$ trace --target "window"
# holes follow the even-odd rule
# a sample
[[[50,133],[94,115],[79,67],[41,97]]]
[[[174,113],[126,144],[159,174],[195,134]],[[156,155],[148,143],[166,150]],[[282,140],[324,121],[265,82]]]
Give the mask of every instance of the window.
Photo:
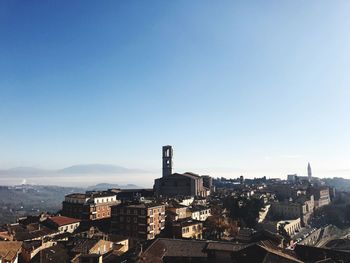
[[[138,219],[137,221],[137,217],[134,217],[134,223],[137,223]]]
[[[127,221],[129,224],[130,220],[130,217],[127,217]]]

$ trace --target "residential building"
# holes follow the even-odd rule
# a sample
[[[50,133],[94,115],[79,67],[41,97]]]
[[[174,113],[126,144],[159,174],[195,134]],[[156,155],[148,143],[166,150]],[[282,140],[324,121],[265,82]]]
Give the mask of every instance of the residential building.
[[[184,220],[180,220],[176,222],[173,222],[172,226],[172,230],[173,236],[175,238],[202,239],[203,235],[203,225],[201,221],[199,221],[191,219],[187,220],[186,219]]]
[[[59,231],[60,233],[64,233],[67,232],[72,233],[78,228],[80,224],[80,220],[75,218],[71,218],[64,216],[55,216],[53,217],[49,217],[45,222],[47,226]]]
[[[194,201],[194,197],[193,196],[191,197],[183,197],[179,199],[178,200],[179,204],[186,206],[190,206]]]
[[[175,221],[183,219],[189,217],[187,209],[188,209],[187,206],[182,205],[177,203],[178,202],[170,202],[166,207],[166,211],[169,215],[169,219],[173,221]]]
[[[137,204],[123,204],[112,207],[111,230],[112,233],[128,236],[133,239],[146,240],[154,239],[165,227],[165,204],[139,203]]]
[[[75,238],[72,242],[73,247],[71,250],[73,253],[78,255],[81,254],[97,254],[102,255],[107,253],[113,250],[113,242],[101,239],[94,239],[84,238],[78,237],[80,238]]]
[[[69,217],[76,218],[84,220],[98,220],[108,218],[110,218],[111,214],[111,206],[121,203],[117,198],[115,193],[107,191],[103,191],[101,192],[86,192],[85,194],[79,193],[70,194],[66,196],[63,202],[62,207],[62,215]]]
[[[205,221],[210,215],[211,217],[211,210],[209,207],[197,205],[198,206],[193,206],[189,208],[189,213],[191,214],[191,218],[195,220],[201,221]]]

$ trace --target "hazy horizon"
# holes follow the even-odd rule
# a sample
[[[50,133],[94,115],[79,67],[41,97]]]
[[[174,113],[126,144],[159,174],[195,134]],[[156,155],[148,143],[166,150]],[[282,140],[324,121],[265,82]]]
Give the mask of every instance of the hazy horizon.
[[[161,169],[149,170],[144,170],[137,167],[127,168],[119,166],[114,167],[125,169],[127,170],[114,172],[113,171],[97,172],[87,170],[83,172],[76,171],[70,172],[69,170],[63,173],[62,170],[68,169],[73,166],[69,167],[62,167],[59,169],[46,169],[30,170],[33,168],[37,169],[37,167],[21,167],[9,169],[0,169],[0,185],[17,185],[25,183],[28,184],[49,185],[66,186],[78,186],[85,187],[103,183],[117,184],[121,185],[134,184],[141,187],[153,187],[153,180],[157,178],[161,177]],[[295,171],[281,175],[276,174],[276,172],[270,171],[261,172],[257,171],[246,174],[241,170],[229,170],[224,168],[206,169],[197,169],[193,170],[179,167],[180,168],[175,168],[173,172],[194,172],[203,175],[209,175],[215,178],[220,177],[233,178],[237,178],[241,175],[251,179],[257,177],[277,178],[286,179],[287,174],[297,174],[300,176],[306,176],[306,170],[297,169],[299,173]],[[321,173],[317,170],[313,172],[313,176],[321,178],[343,177],[346,178],[350,174],[350,170],[339,170],[329,171],[325,173]],[[75,165],[78,166],[88,166],[92,165],[113,166],[112,164],[91,164],[89,165]],[[215,174],[208,173],[208,171],[213,170],[220,171]],[[9,174],[6,174],[7,170]]]

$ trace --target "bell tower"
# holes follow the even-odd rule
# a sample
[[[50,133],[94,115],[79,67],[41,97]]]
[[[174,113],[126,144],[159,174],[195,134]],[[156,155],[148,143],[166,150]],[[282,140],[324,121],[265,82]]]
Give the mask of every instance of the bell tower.
[[[173,151],[172,146],[168,145],[167,146],[163,146],[162,151],[163,170],[163,172],[162,176],[164,177],[169,176],[172,174],[172,164]]]

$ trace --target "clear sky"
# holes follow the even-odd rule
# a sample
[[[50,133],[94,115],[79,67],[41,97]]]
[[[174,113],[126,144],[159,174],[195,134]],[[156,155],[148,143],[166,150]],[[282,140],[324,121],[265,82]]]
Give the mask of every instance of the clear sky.
[[[350,175],[350,106],[350,1],[344,1],[154,1],[32,1],[2,0],[0,4],[0,169],[18,166],[32,166],[42,168],[59,168],[74,164],[105,163],[134,168],[157,170],[161,165],[161,145],[172,144],[175,151],[175,168],[178,172],[187,170],[214,175],[281,176],[291,173],[306,174],[306,162],[310,161],[315,175]]]

